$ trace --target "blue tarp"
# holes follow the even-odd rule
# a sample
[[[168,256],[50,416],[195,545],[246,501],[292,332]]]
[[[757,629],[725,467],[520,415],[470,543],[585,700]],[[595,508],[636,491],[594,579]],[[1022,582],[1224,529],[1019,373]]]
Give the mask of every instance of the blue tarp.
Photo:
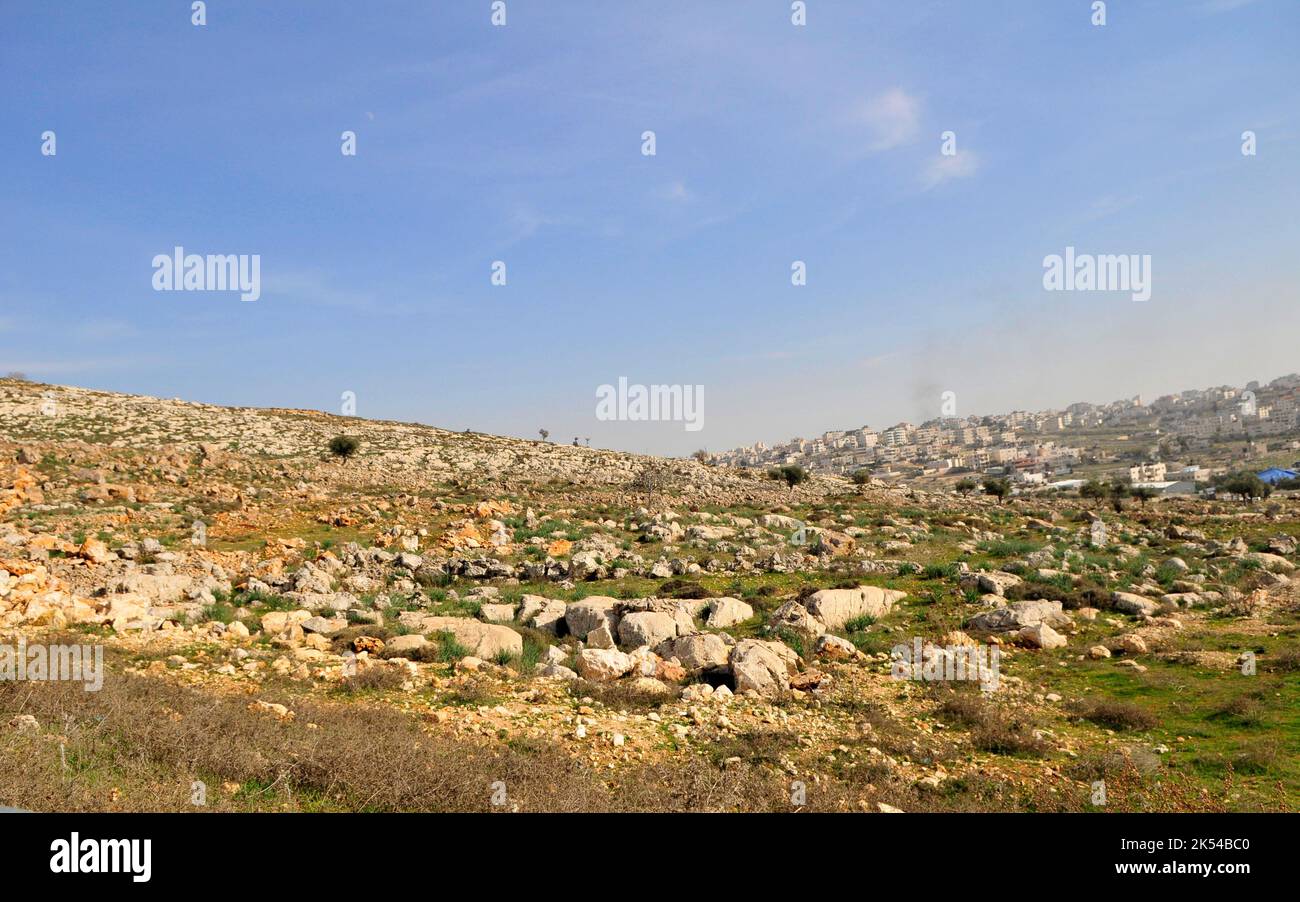
[[[1298,477],[1295,471],[1273,467],[1261,472],[1257,474],[1262,481],[1271,485],[1275,485],[1283,480],[1294,479]]]

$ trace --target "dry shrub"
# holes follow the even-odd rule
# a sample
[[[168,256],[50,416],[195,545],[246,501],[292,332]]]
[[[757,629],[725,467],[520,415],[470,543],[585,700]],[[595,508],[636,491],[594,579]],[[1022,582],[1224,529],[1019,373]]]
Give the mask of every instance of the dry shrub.
[[[394,666],[372,665],[340,681],[339,685],[342,690],[349,693],[368,691],[398,691],[410,677],[401,669]]]
[[[1147,730],[1155,728],[1159,722],[1155,714],[1137,704],[1116,699],[1096,698],[1087,698],[1079,701],[1070,707],[1074,715],[1104,727],[1116,730]]]
[[[969,728],[973,746],[979,750],[1002,754],[1021,754],[1039,756],[1046,754],[1050,748],[1047,742],[1036,734],[1036,725],[1019,711],[1009,711],[972,691],[960,692],[950,690],[943,692],[938,714],[946,720]]]
[[[575,680],[568,684],[568,692],[576,698],[590,697],[594,701],[611,710],[642,713],[659,709],[664,704],[675,700],[675,693],[651,691],[634,686],[631,681],[619,681],[604,683],[595,683],[584,680]]]

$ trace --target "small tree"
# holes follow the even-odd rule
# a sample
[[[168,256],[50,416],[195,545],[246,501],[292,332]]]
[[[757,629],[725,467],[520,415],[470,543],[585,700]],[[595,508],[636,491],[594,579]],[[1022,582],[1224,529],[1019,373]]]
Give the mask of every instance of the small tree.
[[[997,498],[999,505],[1003,503],[1004,498],[1010,495],[1012,487],[1009,479],[989,477],[983,480],[982,485],[986,494],[991,495]]]
[[[704,449],[700,449],[692,453],[691,457],[702,464],[707,465],[711,465],[713,459],[711,454]]]
[[[975,478],[968,477],[960,480],[955,484],[955,490],[960,494],[964,496],[968,495],[979,487],[979,483]]]
[[[655,494],[662,491],[668,485],[668,476],[667,472],[653,465],[649,465],[644,468],[630,484],[634,492],[645,493],[647,497],[647,507],[652,507]]]
[[[1259,498],[1266,498],[1272,493],[1273,487],[1266,483],[1255,474],[1247,471],[1242,471],[1231,475],[1222,480],[1220,487],[1226,493],[1239,496],[1243,501]]]
[[[543,429],[539,429],[539,434],[543,442],[547,441],[549,437],[550,433],[547,429],[541,428]]]
[[[360,441],[355,436],[339,435],[331,439],[328,445],[329,453],[346,461],[356,454],[360,447]]]
[[[1129,485],[1116,479],[1108,487],[1107,492],[1114,510],[1118,513],[1123,511],[1124,507],[1124,500],[1132,493]]]
[[[868,484],[871,479],[871,472],[866,468],[859,468],[853,472],[851,478],[854,484],[861,486]]]
[[[1158,490],[1145,486],[1136,486],[1131,488],[1131,496],[1138,500],[1141,505],[1145,507],[1148,501],[1159,496]]]
[[[791,464],[779,467],[769,472],[769,478],[780,481],[785,481],[789,487],[792,495],[795,486],[808,480],[808,473],[801,466]]]
[[[1080,496],[1085,499],[1096,500],[1105,498],[1107,493],[1106,486],[1097,479],[1090,479],[1080,487],[1079,492]]]

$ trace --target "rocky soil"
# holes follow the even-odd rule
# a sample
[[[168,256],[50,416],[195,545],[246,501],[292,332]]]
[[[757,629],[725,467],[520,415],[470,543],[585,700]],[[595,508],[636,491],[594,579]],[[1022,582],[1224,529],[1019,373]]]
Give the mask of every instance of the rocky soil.
[[[1072,496],[992,500],[816,477],[792,490],[759,473],[575,447],[290,410],[237,409],[0,380],[0,644],[81,641],[110,649],[108,681],[152,680],[240,702],[251,717],[291,729],[298,707],[388,711],[412,719],[433,743],[517,750],[521,742],[582,764],[590,781],[608,782],[641,766],[682,766],[745,777],[771,790],[762,806],[854,810],[1294,809],[1300,797],[1295,711],[1300,699],[1296,570],[1300,504],[1286,494],[1255,505],[1173,498],[1117,511]],[[40,756],[64,754],[77,725],[31,709],[13,679],[0,683],[0,747],[30,749],[30,786],[40,782]],[[118,787],[108,766],[84,768],[79,806],[155,808],[158,787]],[[300,806],[302,794],[254,792],[214,764],[203,774],[214,806],[277,809]],[[718,802],[696,779],[664,808],[745,808],[743,797]],[[367,807],[340,775],[322,806],[350,810]],[[341,433],[359,438],[360,452],[344,461],[325,449]],[[67,787],[0,803],[58,806]],[[155,719],[169,714],[127,706],[109,718]],[[979,663],[967,680],[952,675],[966,649]],[[921,650],[921,659],[900,664],[898,646]],[[440,807],[431,799],[392,803],[397,807]],[[530,807],[555,807],[539,792]]]

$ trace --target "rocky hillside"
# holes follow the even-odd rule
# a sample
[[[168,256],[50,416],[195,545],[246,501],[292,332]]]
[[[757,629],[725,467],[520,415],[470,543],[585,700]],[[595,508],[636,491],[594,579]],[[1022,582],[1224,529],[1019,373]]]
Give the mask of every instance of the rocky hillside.
[[[598,449],[440,429],[426,425],[368,420],[305,410],[234,408],[0,379],[0,422],[6,439],[40,448],[47,444],[85,446],[85,451],[136,452],[179,477],[182,462],[197,453],[209,461],[220,459],[223,471],[258,478],[277,473],[314,474],[315,465],[327,461],[326,447],[331,438],[344,433],[361,439],[361,449],[342,478],[357,485],[399,485],[410,492],[448,484],[470,487],[525,486],[557,481],[582,489],[627,488],[649,465],[664,470],[664,478],[679,480],[679,489],[702,501],[772,498],[781,490],[743,471],[710,468],[694,461],[669,461]],[[325,471],[332,482],[340,477],[336,472]]]
[[[605,810],[909,810],[1272,809],[1300,802],[1295,706],[1300,702],[1300,608],[1294,588],[1300,503],[1285,493],[1259,505],[1181,498],[1115,508],[1071,496],[1009,501],[918,492],[820,477],[791,489],[751,472],[590,449],[288,410],[236,409],[0,380],[0,646],[88,643],[108,652],[102,689],[6,674],[0,668],[0,753],[22,764],[0,780],[0,803],[35,808],[185,808],[193,780],[210,787],[204,804],[228,810]],[[329,454],[329,440],[345,433],[360,442],[349,460]],[[368,746],[406,763],[379,768]],[[60,763],[71,754],[80,764],[73,780]],[[406,761],[416,744],[433,757]]]

